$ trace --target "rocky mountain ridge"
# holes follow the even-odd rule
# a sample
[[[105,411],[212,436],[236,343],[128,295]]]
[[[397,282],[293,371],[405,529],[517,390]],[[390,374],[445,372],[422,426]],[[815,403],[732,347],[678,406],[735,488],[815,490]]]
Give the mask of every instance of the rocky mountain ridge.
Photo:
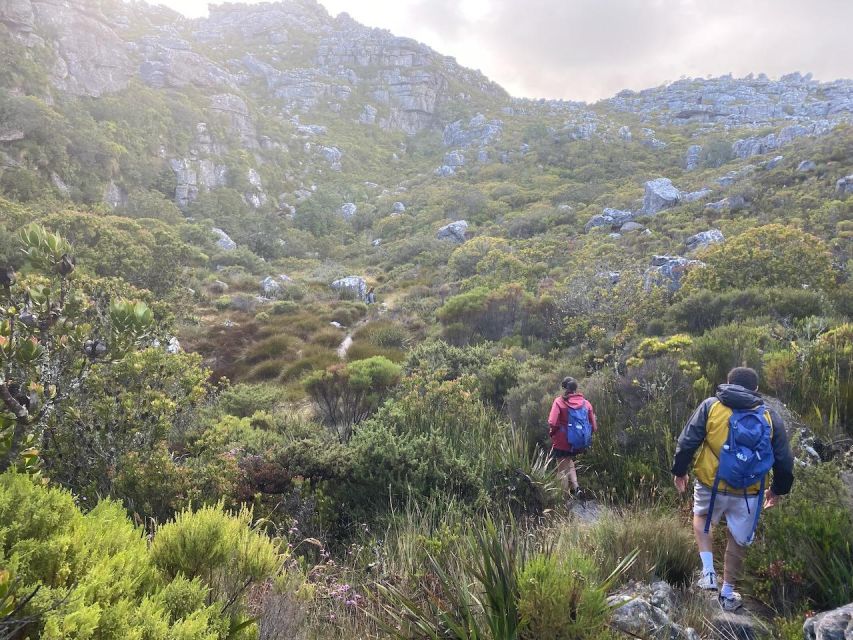
[[[413,40],[361,25],[345,13],[333,18],[316,0],[290,0],[252,5],[230,4],[212,6],[209,17],[191,20],[162,7],[116,0],[8,0],[0,8],[1,35],[33,60],[44,60],[49,84],[37,97],[49,104],[75,97],[85,100],[128,92],[140,83],[152,90],[189,97],[200,113],[181,133],[190,143],[177,146],[172,138],[163,140],[158,155],[175,176],[171,196],[184,211],[202,194],[237,185],[244,201],[255,210],[271,207],[290,217],[329,180],[357,185],[385,182],[362,163],[355,145],[338,140],[339,134],[356,128],[384,153],[383,163],[394,164],[398,175],[422,175],[424,167],[415,164],[407,150],[411,138],[439,135],[442,143],[431,152],[434,179],[447,179],[471,164],[511,163],[531,151],[531,144],[504,136],[505,131],[546,123],[544,140],[598,140],[615,144],[638,142],[654,152],[663,152],[670,143],[660,129],[685,129],[692,140],[744,131],[731,147],[735,159],[774,153],[797,138],[824,135],[840,122],[853,121],[853,80],[822,83],[795,72],[776,80],[766,77],[687,79],[640,92],[624,91],[595,105],[567,101],[514,99],[489,79]],[[20,127],[0,124],[1,165],[16,167],[26,162],[14,145],[25,137]],[[102,200],[115,209],[125,205],[130,191],[141,186],[116,173],[104,182]],[[704,150],[699,142],[686,148],[682,167],[696,169]],[[49,177],[63,193],[70,178],[54,170]],[[7,86],[10,97],[28,93],[22,87]]]

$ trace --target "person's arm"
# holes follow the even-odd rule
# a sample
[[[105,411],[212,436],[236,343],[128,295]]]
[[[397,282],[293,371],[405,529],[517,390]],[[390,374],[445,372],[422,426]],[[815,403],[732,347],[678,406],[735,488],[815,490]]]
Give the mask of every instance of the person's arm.
[[[549,433],[552,437],[560,427],[559,421],[561,412],[559,404],[557,399],[555,399],[552,406],[549,416],[548,422],[549,428]]]
[[[716,400],[708,399],[698,406],[679,436],[672,468],[672,473],[677,479],[686,476],[691,465],[696,452],[703,443],[706,435],[706,426],[710,407]]]
[[[793,482],[794,458],[790,446],[789,440],[784,421],[777,412],[770,410],[770,415],[773,429],[772,442],[774,456],[773,479],[770,489],[771,493],[776,496],[782,496],[790,492]]]

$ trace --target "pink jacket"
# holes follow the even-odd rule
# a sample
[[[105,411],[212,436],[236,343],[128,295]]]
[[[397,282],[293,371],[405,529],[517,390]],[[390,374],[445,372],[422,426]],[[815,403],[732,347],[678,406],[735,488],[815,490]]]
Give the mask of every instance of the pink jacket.
[[[568,413],[570,408],[576,409],[583,407],[587,409],[593,432],[597,431],[596,417],[592,406],[581,393],[574,393],[567,397],[559,396],[553,402],[549,417],[549,433],[552,441],[552,445],[555,449],[565,451],[573,451],[567,439],[564,427],[568,424]]]

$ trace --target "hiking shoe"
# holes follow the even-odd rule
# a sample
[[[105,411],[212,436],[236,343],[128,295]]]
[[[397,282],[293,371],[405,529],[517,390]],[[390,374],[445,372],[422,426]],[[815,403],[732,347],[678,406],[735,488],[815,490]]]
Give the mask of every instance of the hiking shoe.
[[[703,590],[710,591],[717,591],[718,589],[715,573],[708,573],[702,575],[702,576],[697,583],[697,587]]]
[[[729,597],[719,596],[720,605],[723,610],[727,612],[736,612],[743,604],[741,595],[737,592],[733,592]]]

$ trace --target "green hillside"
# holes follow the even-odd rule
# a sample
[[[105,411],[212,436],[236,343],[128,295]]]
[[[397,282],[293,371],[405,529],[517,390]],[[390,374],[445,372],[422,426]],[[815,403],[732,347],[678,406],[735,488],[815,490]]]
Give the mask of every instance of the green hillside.
[[[488,79],[419,43],[329,13],[313,0],[212,7],[209,18],[191,20],[142,2],[11,0],[0,6],[0,335],[0,638],[624,638],[606,597],[661,580],[673,585],[672,638],[724,637],[689,586],[697,567],[688,508],[669,480],[676,439],[693,410],[736,365],[756,368],[763,390],[784,413],[799,465],[793,494],[761,522],[743,590],[760,604],[764,636],[799,639],[805,612],[839,607],[853,601],[853,337],[850,262],[853,245],[853,79],[822,83],[805,76],[690,79],[589,104],[514,98]],[[599,433],[580,463],[582,484],[593,497],[594,518],[564,496],[549,453],[548,411],[564,376],[575,376],[597,412]]]

